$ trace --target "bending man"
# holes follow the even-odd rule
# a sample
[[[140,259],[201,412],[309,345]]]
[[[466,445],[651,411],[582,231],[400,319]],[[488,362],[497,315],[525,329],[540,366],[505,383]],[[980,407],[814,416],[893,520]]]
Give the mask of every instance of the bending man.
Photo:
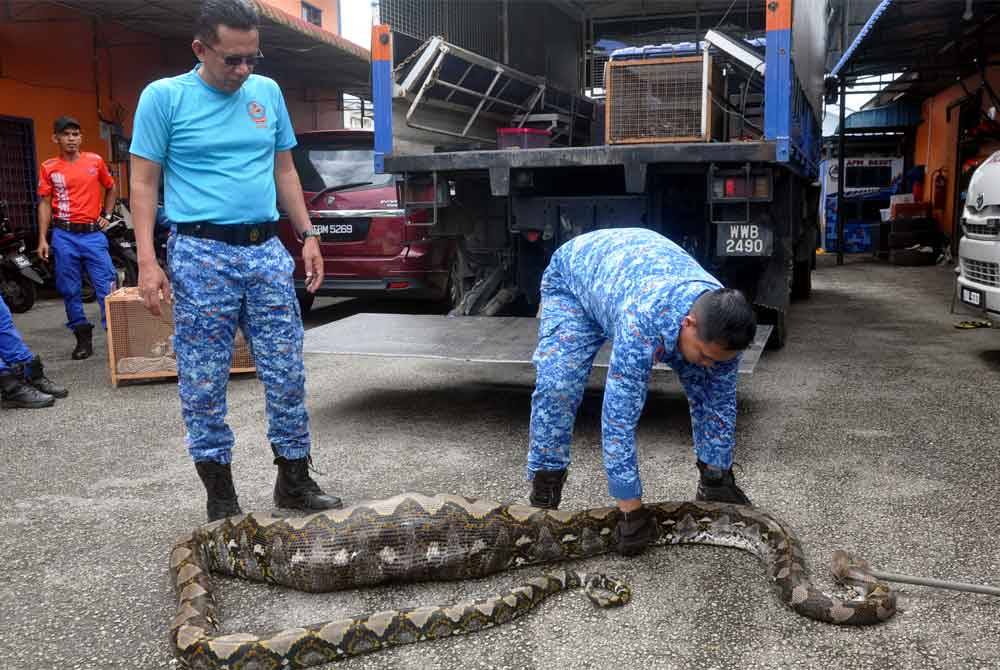
[[[570,445],[575,417],[595,356],[608,338],[614,340],[602,409],[602,445],[610,495],[616,499],[624,518],[618,525],[617,550],[626,555],[640,552],[656,536],[652,515],[641,506],[642,491],[634,432],[644,405],[652,365],[663,361],[675,371],[688,396],[699,477],[696,499],[742,504],[751,504],[731,474],[736,408],[736,387],[740,354],[753,340],[757,328],[753,309],[740,292],[725,288],[677,245],[657,233],[643,229],[607,229],[578,236],[556,250],[543,276],[539,341],[533,360],[538,372],[531,413],[527,474],[532,483],[530,502],[538,507],[557,509],[570,460]]]

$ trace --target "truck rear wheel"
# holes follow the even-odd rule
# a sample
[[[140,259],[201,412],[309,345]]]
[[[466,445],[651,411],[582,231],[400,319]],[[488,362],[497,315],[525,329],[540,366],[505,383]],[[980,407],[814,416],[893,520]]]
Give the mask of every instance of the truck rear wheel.
[[[764,325],[772,325],[772,330],[766,345],[766,349],[771,350],[778,350],[784,347],[787,339],[788,331],[786,320],[786,311],[767,307],[757,306],[758,323]]]
[[[312,308],[315,299],[315,295],[304,290],[302,291],[297,291],[296,294],[297,300],[299,304],[301,315],[303,318],[309,314]]]
[[[813,263],[812,258],[801,261],[796,261],[793,268],[792,284],[791,289],[791,298],[795,300],[805,300],[810,297],[812,288],[811,281],[812,267]]]

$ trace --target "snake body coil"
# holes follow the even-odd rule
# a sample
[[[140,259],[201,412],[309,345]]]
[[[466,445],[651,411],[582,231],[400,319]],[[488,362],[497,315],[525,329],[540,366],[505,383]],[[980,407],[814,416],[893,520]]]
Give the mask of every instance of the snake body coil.
[[[194,668],[303,668],[402,644],[468,633],[518,618],[550,595],[591,582],[595,586],[601,577],[560,570],[530,580],[521,586],[482,600],[452,605],[393,610],[258,635],[242,634],[220,635],[210,575],[211,571],[318,593],[386,583],[473,579],[513,568],[586,558],[611,551],[619,513],[615,508],[557,511],[444,495],[408,494],[293,519],[253,513],[221,520],[199,528],[177,542],[170,555],[171,578],[178,597],[178,611],[171,627],[171,642],[182,664]],[[704,544],[745,549],[761,559],[780,600],[801,615],[833,624],[868,625],[887,619],[895,613],[895,594],[883,584],[871,584],[863,598],[848,600],[826,594],[811,583],[800,544],[792,532],[776,519],[757,508],[702,502],[665,502],[645,505],[655,513],[659,529],[657,544]],[[617,603],[628,599],[627,589],[603,581],[605,590],[616,591]]]

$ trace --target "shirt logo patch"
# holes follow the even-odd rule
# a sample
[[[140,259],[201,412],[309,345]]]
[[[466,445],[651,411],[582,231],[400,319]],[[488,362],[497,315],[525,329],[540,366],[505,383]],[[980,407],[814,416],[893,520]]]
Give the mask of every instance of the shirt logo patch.
[[[86,170],[89,175],[93,176],[97,176],[97,168],[93,166],[88,166]]]
[[[247,106],[247,110],[250,117],[258,128],[265,128],[267,125],[266,109],[261,104],[255,101],[251,101]]]

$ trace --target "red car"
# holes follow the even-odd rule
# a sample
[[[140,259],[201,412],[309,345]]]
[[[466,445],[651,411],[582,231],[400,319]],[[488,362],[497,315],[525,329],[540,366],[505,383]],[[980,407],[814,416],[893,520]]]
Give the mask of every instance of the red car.
[[[398,205],[394,175],[373,173],[373,132],[353,130],[333,130],[302,133],[297,136],[298,144],[292,152],[313,226],[321,232],[320,244],[325,264],[325,279],[315,295],[341,297],[387,297],[440,301],[448,305],[452,300],[449,278],[456,247],[454,240],[430,237],[430,227],[419,210],[407,217]],[[304,291],[304,270],[301,258],[301,248],[288,219],[283,216],[279,223],[279,237],[296,261],[295,283],[303,315],[311,308],[315,296]]]

